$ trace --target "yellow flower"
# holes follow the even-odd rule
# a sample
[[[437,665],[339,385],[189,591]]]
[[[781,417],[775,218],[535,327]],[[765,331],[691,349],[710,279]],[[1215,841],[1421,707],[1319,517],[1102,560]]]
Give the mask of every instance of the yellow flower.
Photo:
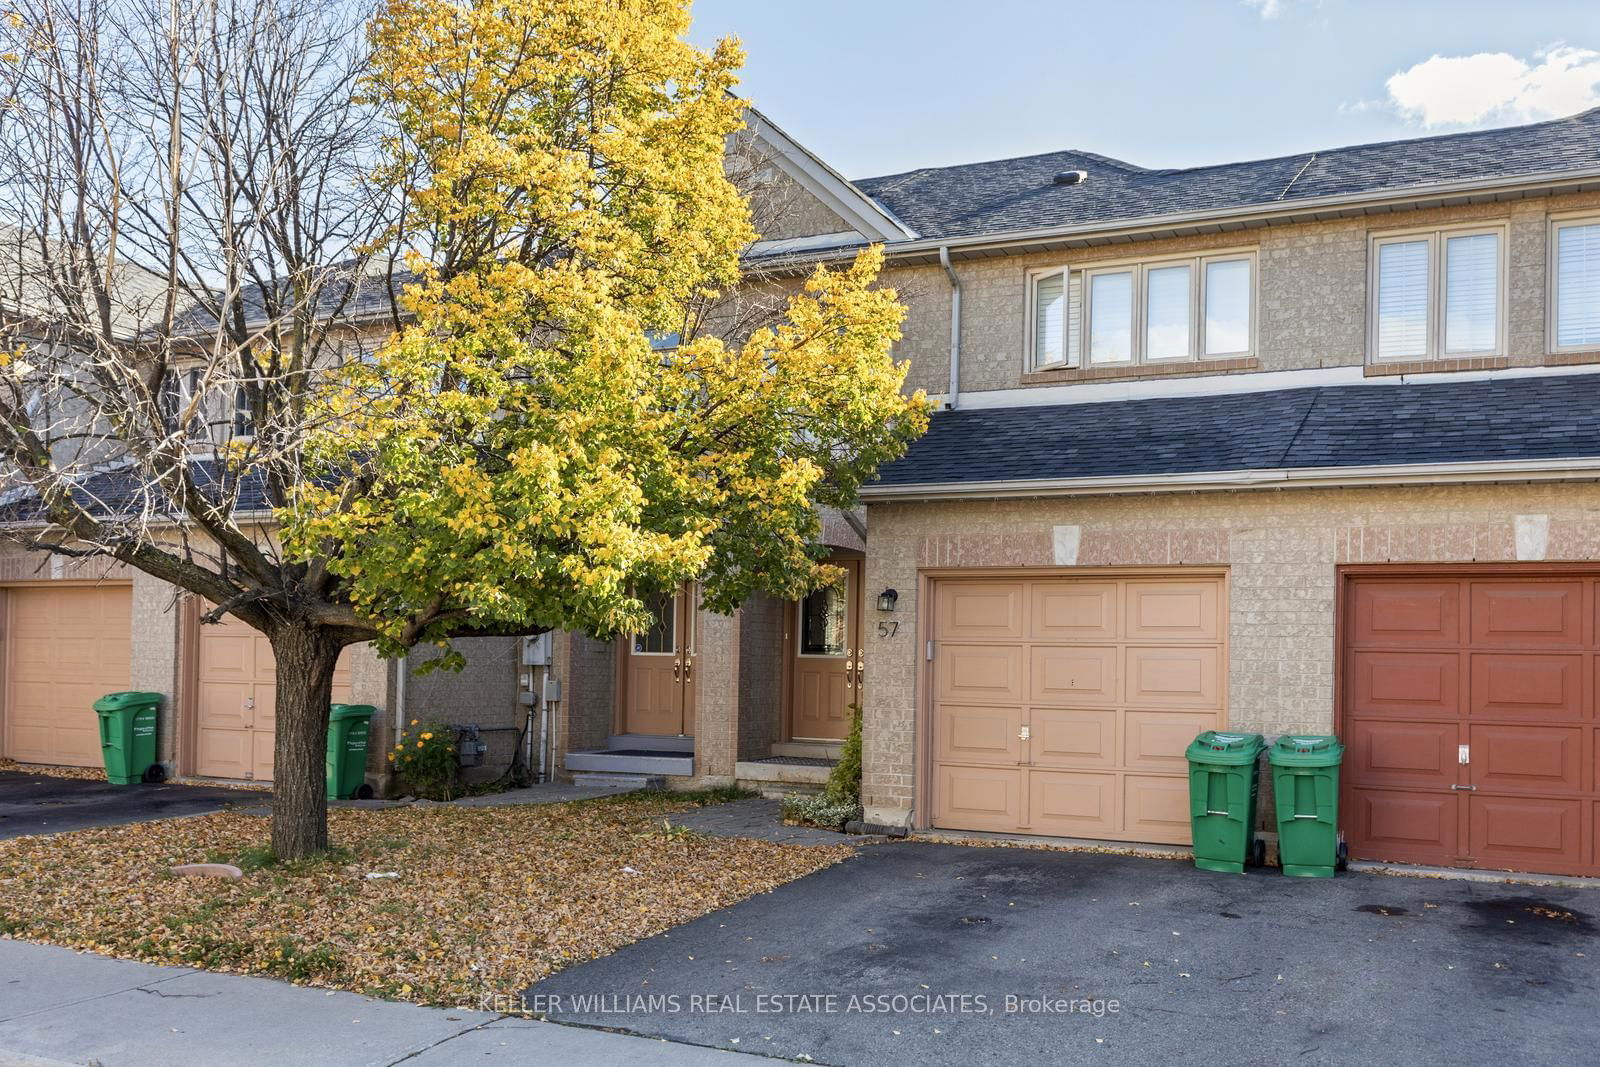
[[[395,744],[395,747],[397,750],[405,748],[403,742]]]
[[[413,726],[418,725],[419,720],[415,719],[412,719],[409,724]]]
[[[392,752],[388,754],[388,758],[391,762],[395,761],[396,757],[395,753]]]
[[[425,741],[433,738],[433,733],[429,732],[425,732],[420,735],[421,739]]]
[[[421,741],[416,742],[416,748],[420,749],[424,747],[424,743]]]

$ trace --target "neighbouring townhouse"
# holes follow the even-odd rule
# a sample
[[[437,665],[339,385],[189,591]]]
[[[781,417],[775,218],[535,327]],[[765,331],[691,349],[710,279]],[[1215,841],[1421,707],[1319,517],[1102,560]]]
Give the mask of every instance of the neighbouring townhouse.
[[[864,709],[864,805],[869,823],[1144,843],[1187,843],[1189,810],[1183,749],[1200,729],[1338,733],[1347,743],[1340,818],[1354,856],[1388,861],[1600,875],[1600,110],[1553,122],[1197,168],[1152,169],[1079,150],[849,181],[759,113],[748,116],[760,241],[747,254],[752,287],[771,291],[877,243],[909,312],[898,354],[938,406],[928,434],[864,492],[860,510],[824,515],[822,543],[847,580],[796,603],[755,597],[730,617],[704,612],[690,587],[660,600],[651,631],[608,642],[582,634],[466,643],[467,671],[421,677],[352,648],[339,693],[381,707],[377,744],[413,716],[479,726],[494,767],[544,733],[559,776],[814,790],[826,778],[857,704]],[[198,626],[199,604],[142,575],[7,551],[0,555],[3,755],[27,762],[96,763],[80,710],[101,691],[132,686],[164,693],[163,757],[179,775],[270,778],[272,672],[265,643],[243,628]]]

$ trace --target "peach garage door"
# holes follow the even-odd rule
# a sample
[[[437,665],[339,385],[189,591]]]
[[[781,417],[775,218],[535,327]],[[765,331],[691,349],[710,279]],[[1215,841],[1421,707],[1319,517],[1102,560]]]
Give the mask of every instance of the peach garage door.
[[[1341,815],[1353,856],[1367,859],[1573,874],[1600,874],[1600,790],[1595,782],[1599,729],[1594,700],[1599,666],[1597,576],[1508,573],[1479,576],[1355,576],[1347,584],[1344,601],[1341,722],[1347,745]]]
[[[22,762],[79,766],[100,766],[102,759],[94,701],[106,693],[128,690],[130,682],[131,586],[125,585],[14,587],[7,591],[4,755]]]
[[[1186,747],[1199,731],[1225,725],[1226,603],[1221,576],[1122,579],[940,580],[934,583],[933,740],[933,820],[938,827],[1147,842],[1189,843]]]
[[[218,623],[199,626],[196,698],[195,773],[202,776],[271,781],[274,755],[275,660],[267,637],[232,616],[226,616]],[[348,647],[340,658],[334,675],[332,702],[351,702]]]

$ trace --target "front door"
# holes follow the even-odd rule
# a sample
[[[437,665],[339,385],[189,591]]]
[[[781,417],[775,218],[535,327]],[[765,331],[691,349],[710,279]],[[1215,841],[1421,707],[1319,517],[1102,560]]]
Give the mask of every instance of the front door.
[[[676,593],[660,594],[649,601],[655,622],[651,628],[628,638],[625,646],[624,709],[620,732],[630,734],[693,736],[694,709],[694,597],[690,586]]]
[[[836,561],[846,574],[839,584],[818,589],[796,605],[796,635],[794,643],[791,737],[797,740],[839,741],[848,734],[852,716],[851,707],[859,701],[863,669],[861,629],[861,561]]]

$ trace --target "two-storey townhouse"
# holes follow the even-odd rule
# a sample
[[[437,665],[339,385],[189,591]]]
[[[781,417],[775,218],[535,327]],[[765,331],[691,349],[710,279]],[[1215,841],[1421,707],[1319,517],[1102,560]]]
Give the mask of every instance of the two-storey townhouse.
[[[939,405],[928,434],[863,493],[866,513],[833,523],[835,558],[850,568],[848,591],[825,591],[800,604],[753,604],[730,620],[672,607],[657,632],[611,646],[574,637],[564,644],[565,748],[611,750],[566,755],[569,770],[640,770],[753,781],[784,778],[769,767],[826,760],[851,701],[864,706],[866,818],[883,825],[1180,844],[1189,840],[1184,748],[1200,729],[1336,733],[1346,741],[1341,820],[1355,856],[1392,861],[1600,874],[1600,375],[1600,127],[1600,109],[1558,121],[1198,168],[1149,169],[1080,150],[847,181],[757,114],[752,125],[773,163],[770,186],[799,203],[752,253],[752,266],[797,273],[881,242],[910,313],[899,353]]]

